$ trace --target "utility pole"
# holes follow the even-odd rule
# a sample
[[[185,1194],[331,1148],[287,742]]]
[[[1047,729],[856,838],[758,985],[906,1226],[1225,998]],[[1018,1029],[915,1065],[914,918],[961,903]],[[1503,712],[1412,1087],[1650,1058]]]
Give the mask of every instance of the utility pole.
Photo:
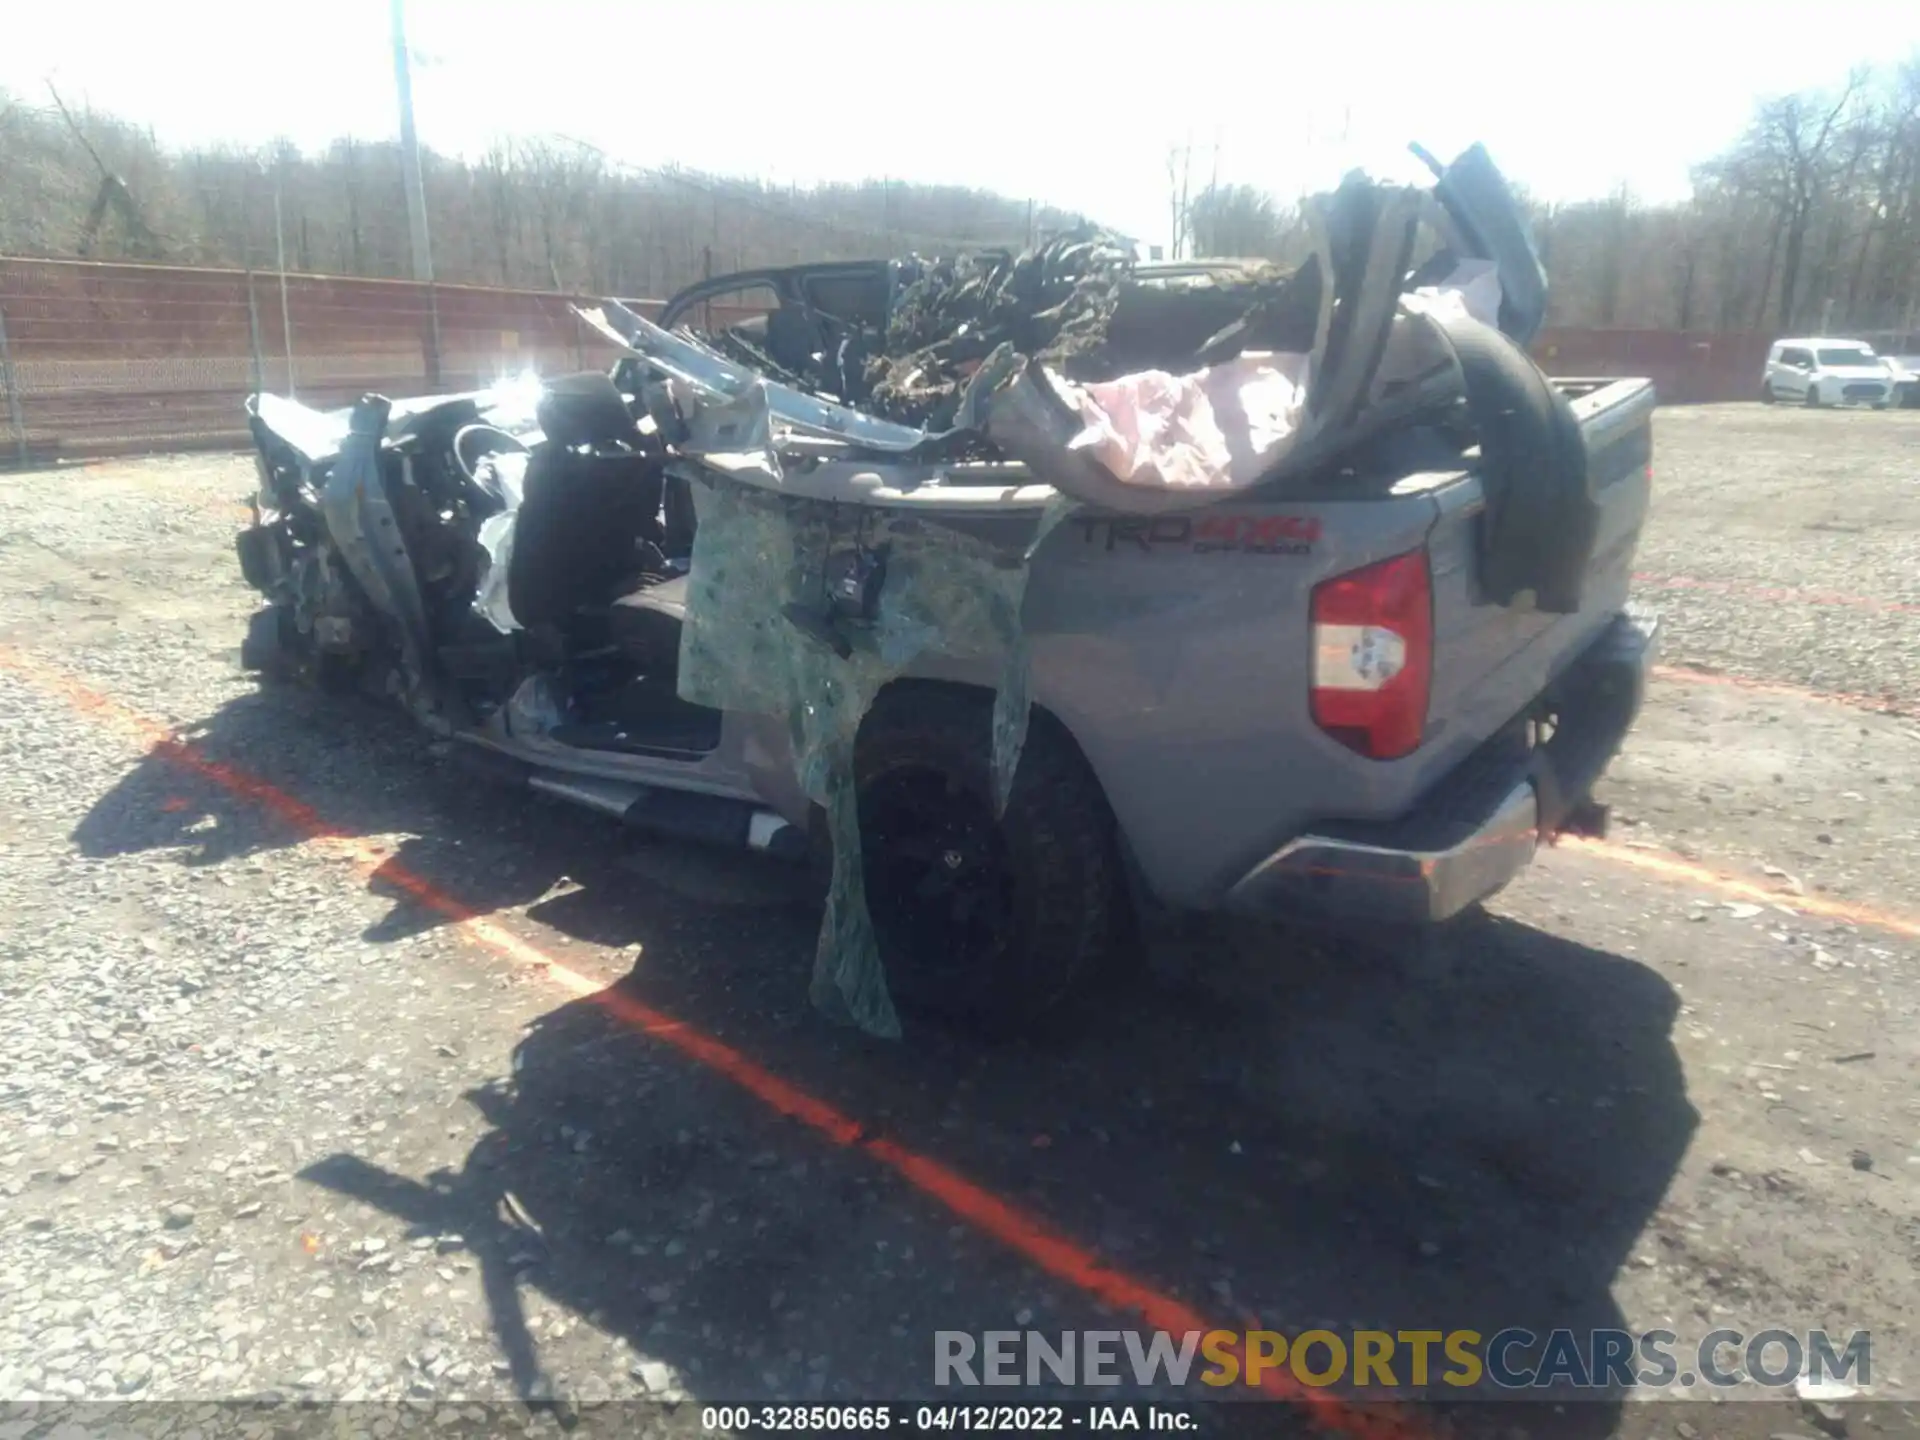
[[[399,104],[404,181],[407,195],[410,234],[415,282],[426,287],[429,325],[424,359],[427,382],[435,387],[441,384],[442,346],[421,162],[413,111],[409,53],[405,28],[404,0],[390,0],[396,84]]]
[[[433,274],[424,187],[412,101],[409,55],[405,27],[404,0],[391,0],[391,18],[395,73],[400,115],[400,133],[415,281],[425,284],[432,283]]]
[[[287,280],[282,211],[282,178],[285,164],[277,157],[274,175],[274,214],[276,249],[284,343],[287,369],[287,393],[290,398],[297,398],[294,364],[294,350],[291,332],[290,309]]]

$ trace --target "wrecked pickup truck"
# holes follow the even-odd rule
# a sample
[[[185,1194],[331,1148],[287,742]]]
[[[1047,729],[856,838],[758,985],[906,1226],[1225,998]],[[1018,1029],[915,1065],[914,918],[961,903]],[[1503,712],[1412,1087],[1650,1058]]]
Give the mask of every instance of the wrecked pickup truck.
[[[611,373],[321,414],[265,394],[248,402],[261,470],[255,521],[238,539],[245,578],[268,598],[242,649],[248,667],[389,694],[502,778],[654,832],[831,860],[812,994],[824,1010],[880,1034],[898,1034],[903,1011],[1013,1028],[1054,1007],[1123,951],[1143,908],[1416,924],[1439,922],[1501,888],[1551,835],[1605,824],[1589,793],[1637,714],[1656,626],[1627,605],[1632,558],[1649,503],[1652,388],[1645,380],[1546,380],[1523,349],[1543,319],[1546,279],[1502,178],[1477,146],[1418,187],[1352,177],[1313,205],[1315,248],[1306,262],[1137,263],[1129,246],[1096,230],[1061,235],[1029,251],[797,267],[715,280],[675,298],[655,324],[611,300],[579,315],[624,353]],[[701,329],[710,300],[751,287],[772,297],[752,321]]]

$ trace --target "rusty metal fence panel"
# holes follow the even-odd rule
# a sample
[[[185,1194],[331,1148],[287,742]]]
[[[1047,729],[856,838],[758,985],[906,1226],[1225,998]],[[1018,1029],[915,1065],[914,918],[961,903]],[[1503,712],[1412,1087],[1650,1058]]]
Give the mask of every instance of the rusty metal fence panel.
[[[264,388],[321,407],[343,405],[370,390],[397,396],[472,388],[527,369],[546,374],[610,365],[613,352],[571,313],[569,295],[338,277],[81,262],[0,259],[0,464],[45,464],[62,458],[244,445],[243,399]]]
[[[0,258],[0,465],[46,464],[62,458],[244,445],[242,400],[262,388],[323,407],[342,405],[369,391],[398,396],[473,388],[526,369],[545,374],[608,366],[613,352],[570,312],[573,297],[552,293],[270,272]],[[1534,356],[1551,375],[1649,375],[1668,404],[1745,399],[1755,394],[1768,339],[1761,335],[1551,329],[1542,334]],[[746,308],[713,306],[721,323],[753,312]],[[654,314],[659,301],[629,301]]]
[[[1532,348],[1535,360],[1550,376],[1633,376],[1653,379],[1662,404],[1713,403],[1757,398],[1770,336],[1758,333],[1724,333],[1635,330],[1546,329]]]
[[[19,460],[42,461],[63,453],[92,453],[126,444],[158,449],[198,442],[210,429],[233,428],[232,418],[220,413],[219,398],[247,388],[251,379],[245,276],[219,271],[144,271],[141,267],[0,262],[0,304],[7,335],[10,447]]]

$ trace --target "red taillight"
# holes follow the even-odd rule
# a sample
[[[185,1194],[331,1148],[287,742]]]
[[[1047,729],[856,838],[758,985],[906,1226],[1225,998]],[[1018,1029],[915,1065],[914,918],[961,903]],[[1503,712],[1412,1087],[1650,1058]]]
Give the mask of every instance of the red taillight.
[[[1316,723],[1335,740],[1372,759],[1395,759],[1413,752],[1421,742],[1429,698],[1433,643],[1430,575],[1425,550],[1398,556],[1322,582],[1312,595],[1313,652],[1312,714]]]

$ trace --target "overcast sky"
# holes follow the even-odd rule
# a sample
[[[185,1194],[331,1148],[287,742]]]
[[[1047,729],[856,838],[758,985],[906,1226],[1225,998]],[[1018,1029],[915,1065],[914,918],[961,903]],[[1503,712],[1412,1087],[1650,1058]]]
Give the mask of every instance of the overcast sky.
[[[1417,139],[1445,158],[1479,138],[1508,174],[1549,199],[1597,196],[1624,182],[1650,201],[1685,195],[1689,167],[1736,136],[1756,96],[1839,83],[1853,63],[1906,56],[1920,47],[1920,5],[1868,5],[1859,24],[1781,22],[1763,2],[1612,0],[1591,4],[1336,0],[1313,6],[1264,0],[1114,0],[942,0],[650,3],[646,0],[410,0],[419,134],[434,149],[476,153],[498,134],[566,134],[635,166],[668,164],[789,181],[883,177],[976,185],[1079,209],[1146,240],[1165,237],[1168,148],[1192,141],[1197,184],[1214,172],[1284,194],[1327,185],[1350,165],[1404,174],[1404,144]],[[76,4],[0,0],[0,86],[36,102],[50,73],[67,96],[151,125],[164,142],[264,142],[283,136],[308,149],[340,135],[387,137],[397,126],[387,0],[181,0]]]

